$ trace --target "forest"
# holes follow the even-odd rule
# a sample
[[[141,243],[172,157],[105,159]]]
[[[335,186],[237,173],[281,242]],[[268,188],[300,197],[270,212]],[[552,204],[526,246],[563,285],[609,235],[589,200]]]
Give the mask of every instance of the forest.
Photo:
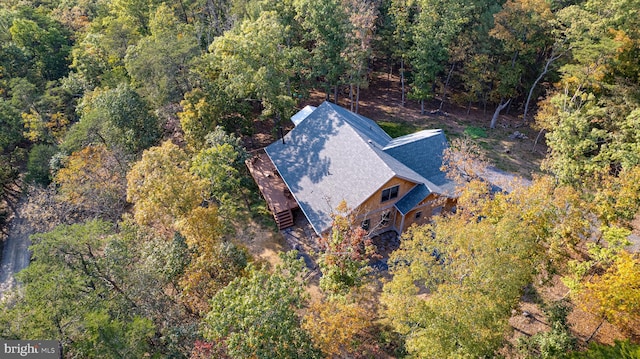
[[[0,339],[59,340],[69,358],[640,358],[640,256],[629,240],[640,233],[640,0],[2,0],[0,9],[0,222],[3,238],[16,218],[25,218],[33,229],[30,265],[16,276],[20,285],[0,302]],[[385,274],[370,267],[376,248],[344,208],[337,208],[331,235],[315,255],[321,275],[315,290],[310,291],[309,269],[297,251],[283,251],[273,264],[250,251],[251,242],[278,232],[244,163],[252,151],[277,138],[279,129],[313,96],[336,102],[357,113],[376,73],[397,77],[401,96],[397,106],[416,105],[424,117],[447,106],[487,112],[486,131],[491,132],[505,113],[537,135],[548,151],[527,185],[517,183],[512,191],[495,193],[469,163],[484,163],[483,148],[471,138],[452,140],[445,167],[459,181],[457,211],[433,217],[431,224],[411,227],[388,259]],[[536,303],[544,330],[514,337],[513,318],[531,314],[520,309],[523,299]],[[587,338],[577,336],[573,325],[576,312],[587,313],[599,323]],[[566,291],[553,301],[545,292],[560,287]],[[604,329],[617,333],[610,341],[597,340]]]

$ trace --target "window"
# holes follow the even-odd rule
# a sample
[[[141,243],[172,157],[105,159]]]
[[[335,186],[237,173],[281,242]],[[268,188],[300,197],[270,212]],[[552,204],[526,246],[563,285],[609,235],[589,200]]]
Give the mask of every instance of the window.
[[[418,211],[417,213],[416,211],[415,218],[416,219],[418,219],[422,217],[422,211]]]
[[[361,228],[366,231],[369,230],[370,226],[370,219],[367,219],[363,221],[361,225]]]
[[[381,202],[384,202],[398,197],[399,188],[399,184],[395,186],[382,190],[382,195]]]
[[[390,221],[390,217],[391,211],[386,211],[382,213],[381,220],[381,227],[384,227],[388,225]]]

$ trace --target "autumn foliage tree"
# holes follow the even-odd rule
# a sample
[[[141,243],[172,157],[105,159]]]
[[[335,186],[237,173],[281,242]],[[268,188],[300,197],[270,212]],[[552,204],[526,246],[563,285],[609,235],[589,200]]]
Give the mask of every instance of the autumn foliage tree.
[[[115,221],[120,217],[126,205],[126,172],[129,166],[124,160],[124,155],[108,150],[103,144],[94,146],[88,146],[72,154],[66,160],[66,165],[57,172],[54,180],[58,187],[60,201],[66,201],[91,217],[99,217],[110,220]]]
[[[245,248],[230,241],[225,240],[222,226],[216,206],[209,207],[198,207],[192,210],[188,215],[177,222],[176,227],[185,238],[190,254],[190,261],[179,281],[179,285],[182,291],[181,296],[182,300],[193,313],[203,315],[210,310],[208,301],[220,290],[237,277],[243,274],[245,268],[251,259]]]
[[[127,176],[127,200],[133,203],[134,218],[139,223],[145,225],[155,225],[166,230],[170,230],[177,219],[186,217],[192,210],[200,205],[204,199],[206,184],[203,180],[190,171],[189,156],[176,145],[169,141],[165,141],[161,146],[151,148],[143,153],[142,158],[132,167]]]
[[[383,356],[383,351],[376,338],[381,329],[377,319],[378,302],[374,292],[372,292],[372,288],[365,287],[355,289],[345,296],[330,296],[323,299],[316,299],[311,302],[304,317],[303,327],[310,335],[315,346],[320,349],[327,358],[347,357],[352,358],[366,358]]]
[[[386,307],[385,314],[396,330],[405,336],[407,349],[412,355],[428,357],[481,356],[492,356],[502,344],[512,310],[520,298],[523,287],[532,281],[535,275],[547,273],[558,268],[554,263],[562,263],[572,251],[586,229],[590,228],[590,222],[582,220],[584,214],[581,204],[572,191],[556,188],[552,179],[537,179],[531,186],[518,186],[510,193],[489,194],[486,187],[470,185],[459,197],[456,213],[434,219],[433,223],[422,227],[412,227],[404,236],[399,249],[390,255],[389,264],[393,279],[385,285],[382,300]]]
[[[368,265],[371,258],[375,253],[376,249],[369,238],[367,231],[356,225],[353,215],[343,200],[336,209],[336,213],[332,214],[333,222],[331,230],[328,236],[322,239],[324,250],[321,254],[318,262],[323,275],[319,283],[323,290],[331,294],[347,294],[351,288],[362,286],[366,275],[370,269]]]
[[[594,276],[591,280],[584,284],[584,289],[578,294],[583,307],[588,311],[593,313],[613,324],[637,335],[640,327],[640,261],[636,255],[623,251],[616,257],[615,261],[603,274]]]

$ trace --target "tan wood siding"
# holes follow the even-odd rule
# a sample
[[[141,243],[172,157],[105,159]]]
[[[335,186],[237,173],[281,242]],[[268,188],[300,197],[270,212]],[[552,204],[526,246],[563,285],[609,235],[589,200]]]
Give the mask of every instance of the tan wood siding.
[[[391,206],[400,199],[416,185],[415,183],[396,177],[394,177],[380,188],[371,196],[357,208],[357,214],[364,214],[368,212],[375,212],[380,209]],[[398,196],[395,198],[381,203],[382,191],[388,188],[390,188],[399,184],[399,189]]]
[[[370,231],[379,231],[386,228],[387,229],[393,227],[398,228],[401,216],[393,205],[399,200],[416,185],[415,183],[398,177],[394,177],[386,183],[380,188],[361,205],[352,212],[356,215],[356,223],[359,224],[368,218],[370,221]],[[398,197],[382,202],[382,192],[386,189],[396,186],[399,186]],[[385,226],[381,226],[382,214],[387,211],[390,211],[389,223]]]

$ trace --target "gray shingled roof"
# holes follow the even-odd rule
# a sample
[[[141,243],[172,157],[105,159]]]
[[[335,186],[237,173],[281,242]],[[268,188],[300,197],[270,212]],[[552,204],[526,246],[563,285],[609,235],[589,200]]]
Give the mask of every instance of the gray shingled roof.
[[[445,174],[439,169],[442,165],[442,158],[444,150],[448,147],[448,143],[442,130],[437,129],[435,130],[424,130],[394,139],[387,144],[383,149],[387,153],[403,164],[419,174],[438,187],[438,190],[433,190],[433,192],[446,193],[452,193],[455,186],[454,182],[446,178]]]
[[[405,162],[410,155],[422,158],[426,155],[413,153],[396,157],[403,149],[411,151],[423,150],[422,146],[411,146],[412,142],[423,140],[424,134],[412,139],[406,136],[393,140],[373,121],[329,102],[325,102],[298,123],[295,128],[284,137],[284,144],[280,141],[276,141],[265,149],[316,232],[320,234],[331,227],[331,214],[344,198],[350,208],[356,208],[391,179],[396,176],[424,186],[430,192],[442,193],[442,189],[423,176],[420,171],[410,167]],[[423,172],[435,176],[435,172],[439,172],[439,163],[433,172],[417,167]],[[421,162],[421,165],[429,165],[433,162]],[[436,150],[428,152],[427,157],[431,154],[435,154]]]
[[[403,198],[396,202],[395,207],[400,211],[402,215],[405,215],[423,200],[432,193],[424,184],[419,184],[410,190]]]
[[[396,175],[394,171],[378,156],[373,152],[372,145],[365,139],[367,134],[378,138],[380,134],[373,126],[369,132],[367,123],[359,116],[355,116],[335,105],[325,102],[284,137],[284,144],[280,141],[276,141],[265,149],[316,232],[321,233],[330,228],[332,221],[330,215],[344,198],[350,208],[356,208],[384,184]]]
[[[366,141],[370,140],[376,143],[380,146],[384,146],[389,143],[392,139],[389,135],[372,120],[349,111],[332,103],[326,102],[322,104],[326,104],[331,108],[357,131],[362,138]]]

